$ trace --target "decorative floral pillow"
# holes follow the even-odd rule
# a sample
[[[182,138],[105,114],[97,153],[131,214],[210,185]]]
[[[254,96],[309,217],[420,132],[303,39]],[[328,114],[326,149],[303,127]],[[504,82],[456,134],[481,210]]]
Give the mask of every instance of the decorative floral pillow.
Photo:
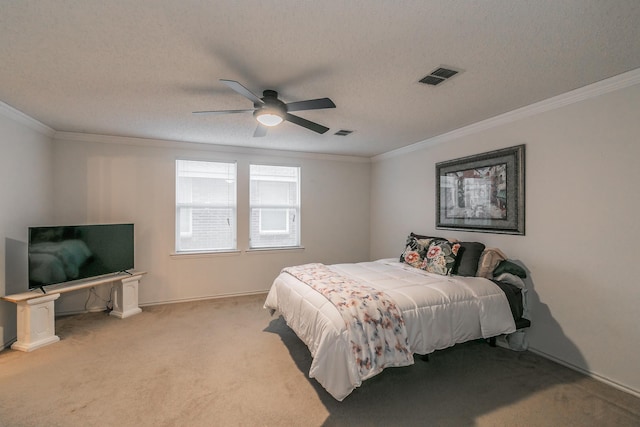
[[[420,268],[423,262],[423,258],[419,252],[411,250],[408,246],[407,248],[401,257],[401,262],[403,262],[417,268]]]
[[[400,262],[403,262],[417,268],[422,268],[429,244],[433,240],[428,238],[424,239],[420,239],[412,234],[407,237],[407,239],[405,251],[400,255]]]
[[[452,270],[455,265],[460,244],[443,240],[432,240],[429,245],[421,267],[425,271],[441,275],[450,275]]]

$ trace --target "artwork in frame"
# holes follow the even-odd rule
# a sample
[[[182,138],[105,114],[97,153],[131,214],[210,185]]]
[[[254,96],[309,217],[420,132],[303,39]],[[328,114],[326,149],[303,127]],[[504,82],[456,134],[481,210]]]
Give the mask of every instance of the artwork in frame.
[[[525,235],[525,145],[521,145],[442,162],[436,164],[436,229],[443,229],[521,235]]]

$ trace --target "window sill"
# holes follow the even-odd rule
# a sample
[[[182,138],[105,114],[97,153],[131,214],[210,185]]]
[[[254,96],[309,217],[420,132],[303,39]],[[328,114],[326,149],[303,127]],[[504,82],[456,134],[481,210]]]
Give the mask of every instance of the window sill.
[[[271,253],[280,253],[284,251],[301,252],[305,250],[305,247],[301,246],[293,246],[291,247],[278,247],[256,248],[252,248],[244,250],[210,251],[177,252],[170,253],[170,258],[175,259],[188,259],[205,258],[225,256],[238,256],[244,253],[249,255]]]
[[[241,250],[229,250],[225,251],[205,251],[183,252],[174,252],[170,253],[170,258],[175,259],[205,258],[223,256],[237,256],[241,254]]]
[[[278,247],[256,248],[251,248],[244,251],[248,254],[271,253],[271,252],[275,253],[279,253],[285,251],[301,252],[306,249],[302,246],[293,246],[289,247]]]

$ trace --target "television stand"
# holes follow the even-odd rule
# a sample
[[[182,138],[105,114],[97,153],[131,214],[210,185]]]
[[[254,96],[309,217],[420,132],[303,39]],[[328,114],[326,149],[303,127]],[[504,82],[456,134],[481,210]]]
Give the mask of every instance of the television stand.
[[[60,339],[55,333],[55,317],[54,302],[59,298],[61,294],[109,283],[113,283],[115,287],[114,292],[114,306],[110,315],[121,319],[135,315],[142,311],[138,304],[138,287],[140,279],[147,272],[133,271],[125,276],[121,274],[104,276],[99,278],[52,286],[48,287],[48,293],[43,294],[33,291],[5,296],[1,299],[17,304],[17,341],[12,344],[11,349],[28,352],[59,341]]]

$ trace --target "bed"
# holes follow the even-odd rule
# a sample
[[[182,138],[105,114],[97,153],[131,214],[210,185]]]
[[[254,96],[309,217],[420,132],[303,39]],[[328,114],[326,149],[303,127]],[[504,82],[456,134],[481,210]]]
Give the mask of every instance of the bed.
[[[425,355],[466,341],[512,334],[529,325],[526,315],[526,289],[519,273],[499,250],[485,250],[484,245],[475,246],[474,256],[466,245],[468,259],[461,257],[463,244],[412,234],[407,239],[406,249],[400,257],[360,263],[325,265],[316,263],[285,268],[274,281],[265,300],[264,307],[282,316],[287,324],[308,347],[313,358],[309,373],[309,378],[315,378],[335,400],[341,401],[363,382],[387,368],[414,364],[413,354]],[[441,258],[435,268],[425,268],[425,264],[434,251],[433,244],[442,246]],[[505,265],[499,272],[497,266],[501,263]],[[412,252],[418,252],[417,260]]]

